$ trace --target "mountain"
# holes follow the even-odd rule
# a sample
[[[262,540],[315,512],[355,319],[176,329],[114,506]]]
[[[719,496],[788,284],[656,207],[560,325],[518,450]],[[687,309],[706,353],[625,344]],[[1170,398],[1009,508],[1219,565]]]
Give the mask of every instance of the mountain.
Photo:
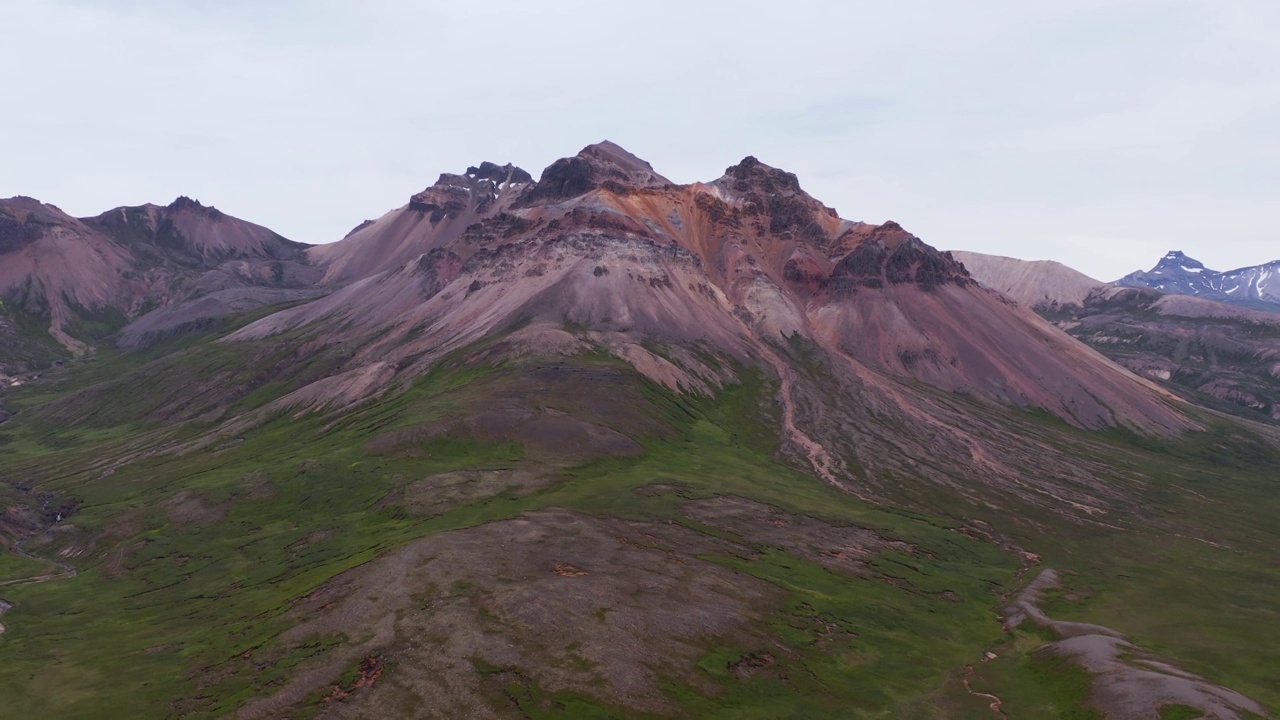
[[[8,307],[14,307],[29,314],[49,317],[48,333],[61,345],[74,352],[83,352],[87,347],[84,342],[68,333],[81,310],[93,311],[117,307],[129,295],[141,289],[126,275],[134,264],[128,251],[81,221],[67,215],[54,206],[43,204],[30,198],[19,197],[0,201],[0,282],[0,294]]]
[[[236,260],[221,241],[188,242],[172,252],[158,230],[137,239],[163,268],[298,262],[300,289],[325,294],[289,306],[236,310],[173,341],[133,348],[126,328],[106,337],[120,346],[0,390],[0,540],[11,552],[0,557],[0,691],[11,714],[27,717],[990,717],[1263,716],[1280,702],[1273,671],[1280,659],[1280,627],[1267,616],[1280,577],[1274,468],[1280,461],[1280,430],[1218,413],[1125,369],[970,275],[964,264],[895,223],[850,221],[808,194],[796,176],[748,156],[711,181],[677,185],[622,148],[606,141],[549,165],[537,178],[513,166],[485,162],[440,180],[338,242],[272,261],[269,238]]]
[[[1171,251],[1148,272],[1136,271],[1115,282],[1119,285],[1149,287],[1168,293],[1196,296],[1269,311],[1280,311],[1280,260],[1224,272],[1214,271],[1179,251]]]
[[[1153,289],[1112,286],[1090,296],[1082,306],[1045,315],[1063,329],[1133,371],[1157,381],[1196,402],[1255,419],[1280,423],[1280,315],[1196,297],[1161,293]]]
[[[954,252],[982,285],[995,289],[1031,308],[1062,329],[1123,366],[1193,400],[1254,419],[1280,423],[1280,314],[1246,308],[1200,297],[1162,292],[1151,288],[1102,284],[1058,263],[1020,260],[968,252]]]
[[[409,204],[315,255],[327,264],[326,278],[355,275],[352,258],[377,258],[368,275],[323,299],[261,320],[234,334],[229,340],[261,339],[319,322],[329,340],[363,348],[351,364],[415,362],[409,372],[421,372],[441,357],[509,325],[528,324],[519,337],[534,350],[562,342],[565,325],[590,328],[639,357],[636,368],[671,386],[705,387],[714,373],[701,362],[656,363],[642,347],[652,341],[708,350],[718,356],[774,365],[775,345],[811,344],[830,358],[841,381],[868,386],[867,377],[910,378],[943,390],[1053,412],[1086,427],[1125,425],[1174,430],[1186,423],[1148,386],[1054,331],[1032,314],[1009,306],[977,286],[956,260],[929,247],[894,223],[875,225],[846,221],[802,191],[795,176],[748,158],[712,183],[674,186],[616,145],[602,144],[551,165],[537,183],[495,184],[491,178],[447,175]],[[388,250],[389,237],[403,237],[396,250]],[[407,257],[414,258],[392,269],[377,270]]]
[[[1107,285],[1056,261],[1028,261],[1000,256],[964,251],[951,251],[953,256],[965,266],[979,283],[996,290],[1026,306],[1037,310],[1084,305],[1087,297]]]
[[[0,359],[12,368],[68,354],[83,354],[94,343],[116,334],[125,345],[145,344],[187,327],[215,325],[227,312],[316,295],[313,287],[319,275],[306,256],[307,246],[287,240],[266,228],[229,216],[183,196],[167,206],[120,207],[93,218],[73,218],[54,206],[23,197],[0,200],[0,292],[6,311],[5,327],[12,344],[31,348]]]
[[[471,167],[462,175],[442,174],[435,185],[411,197],[407,204],[380,217],[363,223],[338,242],[313,247],[310,251],[312,258],[325,268],[324,282],[332,284],[341,284],[400,266],[417,256],[456,238],[478,219],[496,214],[510,208],[520,194],[532,186],[532,177],[525,171],[509,164],[501,166],[486,162],[477,167]]]

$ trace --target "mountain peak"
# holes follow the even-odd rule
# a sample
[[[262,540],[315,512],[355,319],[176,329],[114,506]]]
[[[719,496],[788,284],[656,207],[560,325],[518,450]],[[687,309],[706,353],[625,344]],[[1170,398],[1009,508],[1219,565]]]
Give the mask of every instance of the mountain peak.
[[[753,156],[747,156],[739,163],[726,169],[725,174],[712,184],[723,186],[738,193],[756,193],[764,195],[786,195],[803,193],[796,175],[763,163]]]
[[[1199,261],[1186,255],[1180,250],[1171,250],[1164,256],[1151,271],[1152,273],[1183,272],[1199,273],[1205,271],[1206,267]]]
[[[1279,261],[1222,272],[1208,268],[1202,263],[1178,250],[1169,250],[1150,271],[1136,271],[1119,279],[1116,284],[1126,286],[1150,287],[1165,293],[1197,296],[1244,306],[1273,311],[1280,307],[1280,292],[1277,288],[1280,276],[1274,269],[1280,266]]]
[[[528,190],[524,186],[532,183],[533,179],[528,172],[510,163],[500,165],[485,160],[478,166],[469,166],[464,174],[442,173],[433,185],[411,196],[408,206],[410,210],[430,215],[431,222],[438,222],[447,217],[456,217],[469,211],[484,212],[513,187],[519,194]]]
[[[595,164],[611,174],[621,172],[627,175],[632,184],[643,186],[659,186],[672,184],[670,180],[656,173],[651,164],[628,151],[612,141],[605,140],[585,147],[576,156]]]
[[[839,219],[836,211],[808,195],[801,187],[795,174],[767,165],[753,156],[747,156],[738,164],[727,168],[724,175],[708,184],[732,201],[740,203],[748,214],[766,213],[770,217],[768,229],[773,235],[782,236],[789,232],[791,237],[822,243],[830,240],[835,229],[825,224]]]
[[[44,204],[33,198],[22,196],[0,200],[0,253],[11,252],[34,242],[44,235],[48,225],[60,222],[59,217],[53,211],[57,209]]]
[[[223,213],[213,206],[206,206],[196,200],[184,195],[180,195],[172,202],[166,208],[171,211],[190,211],[202,214],[215,219],[221,217]]]
[[[1198,266],[1202,266],[1202,263],[1188,256],[1180,250],[1171,250],[1161,259],[1164,261],[1174,261],[1184,265]]]
[[[467,177],[477,180],[488,180],[497,185],[504,183],[520,184],[533,182],[533,178],[528,172],[510,163],[502,165],[487,161],[483,161],[479,166],[469,166],[465,173]]]
[[[649,163],[632,154],[613,142],[607,140],[585,147],[575,156],[557,160],[545,169],[535,188],[525,199],[528,204],[558,202],[583,195],[607,183],[634,188],[653,188],[671,185],[671,181],[655,172]]]
[[[71,219],[61,209],[56,206],[28,196],[20,195],[0,200],[0,210],[11,215],[18,216],[23,220],[32,215],[47,222],[56,222],[59,218]]]

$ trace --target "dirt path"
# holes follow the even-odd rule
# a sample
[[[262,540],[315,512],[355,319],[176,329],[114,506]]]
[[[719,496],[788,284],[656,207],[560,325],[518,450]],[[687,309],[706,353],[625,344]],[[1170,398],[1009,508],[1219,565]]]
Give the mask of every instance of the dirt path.
[[[1058,620],[1048,617],[1039,606],[1047,590],[1061,586],[1056,570],[1047,568],[1018,594],[1006,609],[1006,627],[1012,628],[1029,621],[1050,629],[1062,639],[1043,646],[1036,652],[1048,652],[1069,657],[1093,676],[1092,703],[1113,720],[1141,720],[1158,716],[1162,706],[1179,704],[1198,708],[1209,720],[1239,720],[1244,712],[1267,717],[1268,711],[1254,700],[1181,669],[1130,642],[1123,634],[1101,625]]]
[[[77,575],[77,571],[70,565],[59,561],[41,557],[32,554],[21,548],[22,542],[10,549],[13,553],[19,556],[36,561],[51,564],[58,567],[59,571],[26,578],[15,579],[0,581],[0,587],[9,586],[19,586],[64,579],[68,579]]]
[[[37,556],[25,550],[24,545],[34,534],[20,541],[10,548],[13,553],[24,558],[57,566],[60,571],[30,577],[0,581],[0,587],[12,587],[29,585],[52,581],[69,579],[77,575],[76,569],[69,564],[56,560]],[[0,615],[2,615],[13,607],[12,603],[0,599]],[[0,635],[4,634],[6,630],[4,624],[0,622]]]
[[[1010,596],[1021,591],[1026,574],[1038,565],[1040,556],[1012,546],[1023,560],[1024,564],[1016,575],[1012,588],[999,596],[999,600],[1003,604],[1007,602]],[[1003,710],[1003,698],[993,694],[973,690],[971,683],[976,674],[974,665],[965,665],[966,674],[962,681],[963,686],[970,695],[990,701],[989,708],[1003,718],[1008,719],[1008,715]],[[985,663],[996,658],[995,653],[987,652],[980,662]],[[1003,616],[996,619],[1002,622],[1002,630],[1008,634],[1010,627]],[[995,543],[995,538],[988,533],[988,539]]]

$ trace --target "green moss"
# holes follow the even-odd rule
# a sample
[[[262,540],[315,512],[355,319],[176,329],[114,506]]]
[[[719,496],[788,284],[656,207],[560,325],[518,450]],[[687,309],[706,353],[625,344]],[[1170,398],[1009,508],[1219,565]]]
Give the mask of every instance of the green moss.
[[[1159,720],[1199,720],[1205,716],[1204,712],[1197,708],[1189,706],[1177,704],[1163,705],[1160,709]]]
[[[531,395],[521,362],[498,360],[484,344],[455,353],[411,385],[341,416],[283,414],[226,437],[207,437],[207,422],[162,419],[178,394],[189,393],[191,406],[258,408],[332,370],[337,355],[299,359],[282,343],[171,344],[146,356],[106,353],[13,398],[24,410],[5,429],[6,477],[28,489],[78,502],[66,525],[104,544],[73,561],[82,572],[76,579],[5,590],[14,603],[0,647],[0,696],[23,717],[161,717],[179,707],[191,717],[226,716],[341,640],[330,638],[291,654],[269,655],[296,602],[334,576],[414,539],[550,507],[646,522],[674,522],[700,534],[750,541],[685,518],[679,506],[689,500],[731,494],[836,524],[858,526],[915,547],[867,558],[867,577],[844,576],[778,548],[758,547],[755,556],[706,558],[777,587],[786,599],[740,637],[710,640],[692,678],[666,673],[663,690],[685,715],[705,717],[914,717],[991,713],[964,691],[957,671],[997,647],[1000,659],[980,665],[975,682],[1006,699],[1010,717],[1087,718],[1087,674],[1033,650],[1051,638],[1023,630],[1006,640],[996,620],[1000,591],[1011,589],[1020,561],[995,547],[960,535],[969,500],[931,487],[914,509],[869,505],[778,461],[773,389],[758,371],[734,368],[741,382],[709,398],[675,395],[599,352],[561,361],[574,370],[618,370],[629,411],[646,419],[640,455],[594,459],[560,471],[551,485],[529,495],[506,491],[423,519],[396,502],[397,492],[418,478],[465,468],[511,468],[529,462],[521,444],[450,431],[404,448],[373,451],[375,437],[470,412],[477,398]],[[1280,523],[1274,468],[1280,460],[1264,441],[1219,424],[1172,441],[1121,433],[1085,433],[1053,419],[1011,412],[1009,422],[1027,423],[1066,448],[1076,442],[1123,473],[1143,474],[1141,533],[1085,529],[1043,509],[1029,508],[1037,535],[1014,538],[1071,574],[1068,589],[1046,603],[1053,616],[1104,623],[1210,678],[1274,704],[1273,678],[1280,675],[1280,624],[1271,601],[1280,578],[1270,555]],[[494,678],[494,700],[530,716],[616,717],[624,713],[581,695],[545,692],[530,669],[476,667]],[[210,514],[173,512],[178,493]],[[266,672],[240,660],[246,652],[273,661]],[[57,539],[34,549],[52,555],[73,541]],[[202,399],[193,389],[217,387],[224,394]],[[150,453],[157,448],[190,447],[182,453]],[[1167,533],[1169,518],[1186,538]]]

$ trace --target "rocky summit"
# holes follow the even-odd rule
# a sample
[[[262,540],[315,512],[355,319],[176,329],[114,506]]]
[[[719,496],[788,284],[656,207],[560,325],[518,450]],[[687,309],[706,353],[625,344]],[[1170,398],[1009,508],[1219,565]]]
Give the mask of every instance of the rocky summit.
[[[485,161],[439,179],[330,244],[306,246],[186,197],[76,219],[29,197],[0,201],[0,627],[0,694],[13,717],[1018,717],[1059,718],[1266,717],[1279,703],[1280,625],[1269,620],[1275,590],[1280,439],[1266,374],[1274,323],[1220,303],[1098,283],[1063,266],[941,251],[900,223],[847,219],[806,192],[798,176],[749,156],[708,181],[679,184],[607,140],[533,172]],[[1190,260],[1171,256],[1160,277],[1213,274]]]
[[[1168,253],[1149,271],[1136,271],[1116,281],[1117,285],[1148,287],[1172,294],[1190,295],[1273,312],[1280,311],[1280,260],[1223,272],[1215,271],[1205,267],[1202,263],[1176,250]]]

